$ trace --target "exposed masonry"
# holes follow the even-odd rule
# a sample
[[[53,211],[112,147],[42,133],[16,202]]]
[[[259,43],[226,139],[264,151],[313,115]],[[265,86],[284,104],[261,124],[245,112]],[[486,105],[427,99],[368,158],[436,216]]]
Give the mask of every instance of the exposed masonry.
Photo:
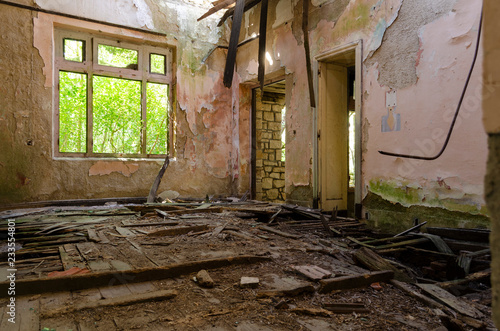
[[[285,106],[285,95],[265,92],[261,101],[260,92],[258,92],[256,107],[256,140],[257,144],[256,157],[256,199],[265,201],[282,202],[286,200],[285,188],[285,162],[281,160],[282,147],[281,136],[281,126],[282,110]]]

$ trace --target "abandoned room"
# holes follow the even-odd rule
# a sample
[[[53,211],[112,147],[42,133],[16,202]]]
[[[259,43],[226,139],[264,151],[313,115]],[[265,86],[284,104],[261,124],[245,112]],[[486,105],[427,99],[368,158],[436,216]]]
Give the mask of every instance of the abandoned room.
[[[0,0],[0,229],[0,330],[196,330],[200,331],[337,330],[496,330],[500,325],[500,42],[500,2],[493,0]]]

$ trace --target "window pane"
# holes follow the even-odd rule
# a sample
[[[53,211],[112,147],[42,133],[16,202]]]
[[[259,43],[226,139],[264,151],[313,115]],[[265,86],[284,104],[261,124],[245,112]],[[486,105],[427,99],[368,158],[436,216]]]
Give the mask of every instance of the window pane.
[[[137,154],[141,152],[141,82],[123,79],[94,76],[93,79],[93,153],[118,153]]]
[[[147,83],[147,128],[146,132],[147,142],[147,154],[167,154],[168,150],[168,85],[152,83]]]
[[[64,47],[63,51],[65,61],[66,60],[78,62],[83,62],[84,60],[84,48],[85,42],[80,40],[68,39],[64,38]]]
[[[155,54],[150,54],[150,72],[153,73],[164,74],[166,73],[165,68],[165,59],[166,59],[165,55]]]
[[[61,72],[59,74],[59,85],[60,89],[59,94],[59,152],[67,152],[86,153],[86,120],[87,98],[87,76],[84,74],[69,72]]]
[[[100,44],[98,46],[98,64],[103,65],[122,68],[134,69],[137,70],[138,68],[138,53],[136,50],[128,49],[106,45]]]

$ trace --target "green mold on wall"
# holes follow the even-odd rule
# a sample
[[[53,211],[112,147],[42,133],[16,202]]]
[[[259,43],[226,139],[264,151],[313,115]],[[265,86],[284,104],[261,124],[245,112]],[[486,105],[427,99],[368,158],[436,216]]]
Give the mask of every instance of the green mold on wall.
[[[365,210],[368,225],[381,231],[389,233],[398,233],[413,226],[416,218],[421,222],[427,221],[426,226],[437,227],[466,228],[477,228],[486,229],[491,227],[491,221],[488,216],[459,211],[454,211],[439,207],[431,207],[419,205],[405,206],[397,202],[390,201],[375,193],[369,192],[363,201],[363,206]]]

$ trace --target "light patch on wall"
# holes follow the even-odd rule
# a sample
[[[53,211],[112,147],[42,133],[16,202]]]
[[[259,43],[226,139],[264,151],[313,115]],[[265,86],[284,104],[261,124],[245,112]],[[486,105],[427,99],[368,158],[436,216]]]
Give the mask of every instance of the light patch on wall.
[[[135,163],[126,164],[125,162],[114,162],[98,161],[90,167],[89,172],[89,176],[95,176],[100,175],[98,176],[108,175],[114,172],[118,172],[127,177],[131,177],[133,173],[137,172],[139,169],[139,164]]]
[[[396,91],[390,91],[386,93],[386,103],[387,115],[382,117],[382,132],[401,131],[401,115],[396,113],[397,102],[396,95]]]
[[[293,14],[292,9],[297,0],[280,0],[276,6],[276,17],[275,21],[272,25],[273,29],[286,22],[293,19]]]
[[[78,16],[134,27],[141,28],[146,27],[150,29],[154,29],[154,27],[151,10],[144,0],[91,0],[83,1],[61,0],[35,0],[35,3],[43,9],[52,10]]]

